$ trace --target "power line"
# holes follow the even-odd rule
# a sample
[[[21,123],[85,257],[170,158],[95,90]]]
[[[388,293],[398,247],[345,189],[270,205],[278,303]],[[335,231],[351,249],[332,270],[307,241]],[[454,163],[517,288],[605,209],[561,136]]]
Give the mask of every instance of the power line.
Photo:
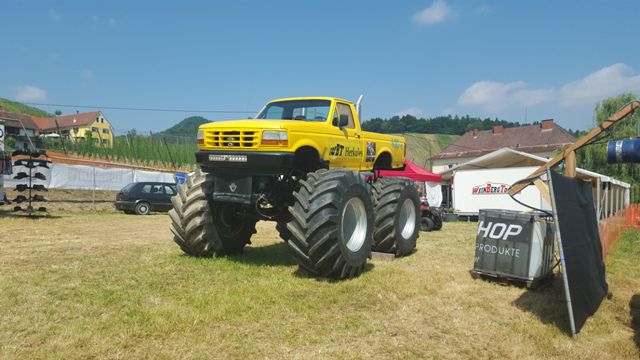
[[[254,114],[257,112],[253,111],[227,110],[199,110],[177,109],[148,108],[124,107],[85,105],[54,104],[43,103],[26,102],[23,104],[38,106],[44,106],[74,108],[104,109],[113,110],[140,111],[165,112],[190,113],[205,113],[228,114]]]

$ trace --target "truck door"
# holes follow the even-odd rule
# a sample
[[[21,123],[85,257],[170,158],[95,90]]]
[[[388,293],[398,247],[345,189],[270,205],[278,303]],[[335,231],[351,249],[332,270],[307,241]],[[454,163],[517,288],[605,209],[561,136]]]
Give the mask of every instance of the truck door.
[[[354,169],[360,169],[363,156],[363,152],[362,141],[359,127],[356,126],[355,121],[351,107],[347,104],[338,102],[336,105],[333,116],[332,124],[340,130],[341,134],[340,140],[331,146],[329,157],[331,161],[332,167],[344,167]],[[340,121],[344,123],[340,129]]]

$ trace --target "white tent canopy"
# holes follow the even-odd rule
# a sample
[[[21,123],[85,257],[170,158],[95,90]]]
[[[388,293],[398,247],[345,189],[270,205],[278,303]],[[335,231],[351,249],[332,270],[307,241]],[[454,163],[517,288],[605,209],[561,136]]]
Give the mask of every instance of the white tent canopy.
[[[502,148],[495,151],[471,160],[440,173],[444,183],[452,184],[456,173],[463,170],[486,169],[525,168],[526,167],[538,167],[545,164],[550,160],[538,156],[508,148]],[[615,179],[605,175],[578,168],[577,171],[577,177],[582,179],[591,181],[594,188],[594,200],[599,219],[603,219],[623,209],[629,204],[630,196],[630,184]]]

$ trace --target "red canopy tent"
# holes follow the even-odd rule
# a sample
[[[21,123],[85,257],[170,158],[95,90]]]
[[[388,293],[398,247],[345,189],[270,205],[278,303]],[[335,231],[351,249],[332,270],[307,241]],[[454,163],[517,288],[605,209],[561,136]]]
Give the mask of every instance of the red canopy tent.
[[[439,175],[431,172],[411,162],[412,161],[404,160],[405,170],[384,170],[380,171],[380,176],[391,176],[406,177],[416,181],[436,182],[438,183],[442,181],[442,177]]]

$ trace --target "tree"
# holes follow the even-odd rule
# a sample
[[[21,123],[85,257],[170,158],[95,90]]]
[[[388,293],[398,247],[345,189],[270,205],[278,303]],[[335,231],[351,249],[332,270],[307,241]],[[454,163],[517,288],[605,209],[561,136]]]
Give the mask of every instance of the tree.
[[[638,125],[640,122],[640,110],[636,111],[623,120],[615,124],[611,129],[610,136],[585,147],[576,152],[577,164],[580,167],[603,174],[610,176],[614,178],[631,184],[631,202],[635,203],[640,201],[640,164],[607,164],[607,141],[603,140],[618,140],[634,138],[639,135]],[[607,98],[596,105],[594,113],[595,122],[595,126],[599,125],[629,102],[635,100],[639,100],[638,95],[631,93],[627,93],[611,98]]]
[[[58,116],[62,115],[62,111],[61,110],[57,110],[53,113],[57,116]]]

